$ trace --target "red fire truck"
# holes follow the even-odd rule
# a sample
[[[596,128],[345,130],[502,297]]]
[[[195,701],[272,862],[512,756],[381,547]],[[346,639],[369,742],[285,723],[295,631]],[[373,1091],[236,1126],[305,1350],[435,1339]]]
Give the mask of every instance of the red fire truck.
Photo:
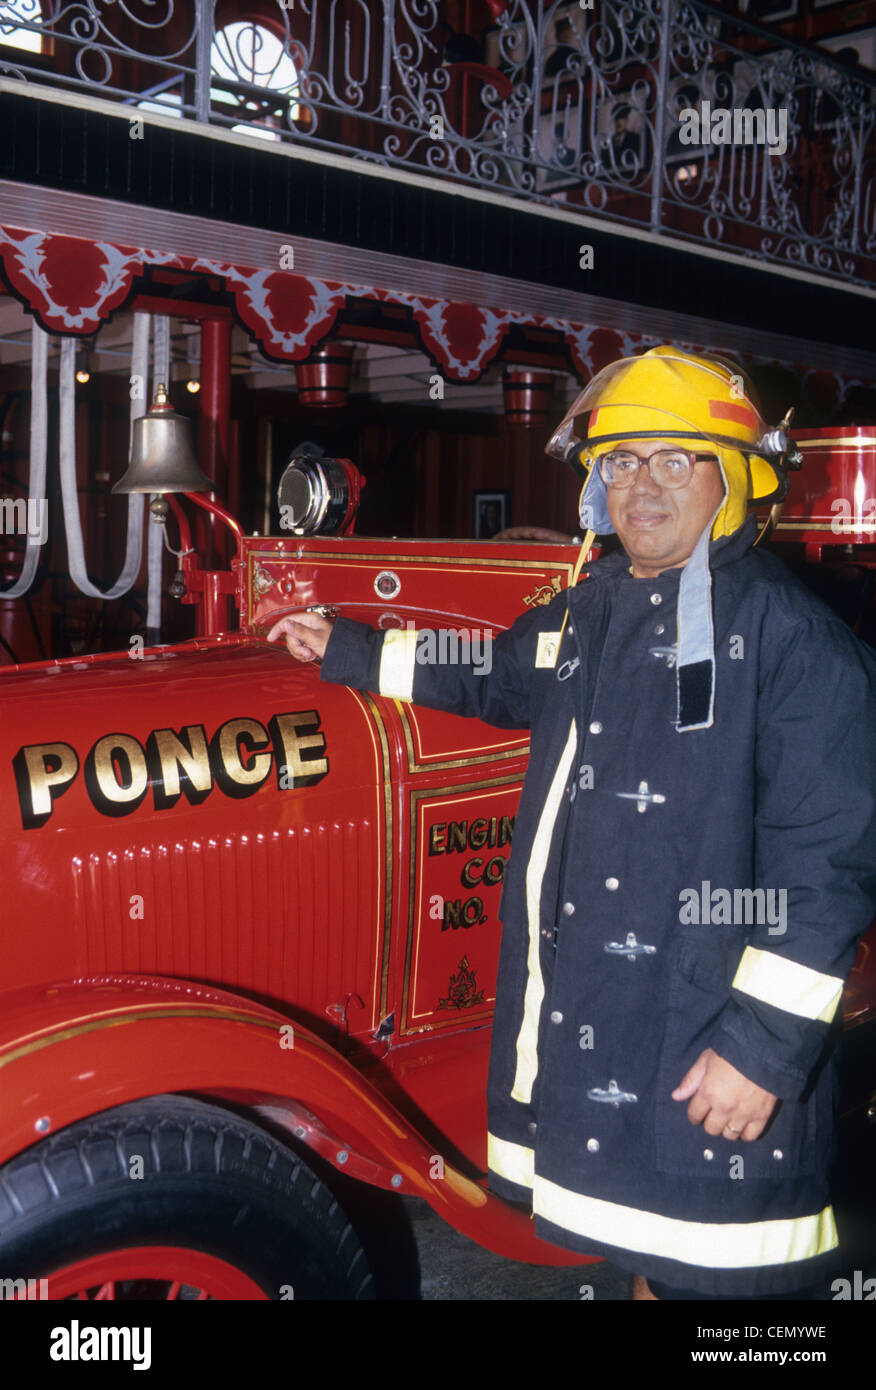
[[[173,645],[35,663],[3,670],[3,827],[7,872],[0,1021],[0,1265],[5,1275],[46,1280],[49,1298],[362,1299],[383,1291],[376,1231],[400,1219],[398,1195],[419,1196],[458,1230],[499,1254],[544,1265],[587,1262],[534,1238],[527,1214],[499,1200],[485,1188],[485,1079],[500,931],[497,909],[528,752],[526,733],[505,731],[318,681],[318,668],[297,663],[264,636],[280,615],[315,606],[386,628],[407,624],[499,630],[569,584],[578,547],[559,543],[370,540],[352,534],[357,474],[294,463],[297,527],[270,538],[246,537],[223,510],[203,501],[232,528],[237,546],[230,572],[204,571],[195,552],[181,560],[183,602],[202,605],[205,635]],[[853,1139],[874,1113],[873,1033],[876,1010],[876,941],[871,930],[845,992],[845,1026],[854,1057],[842,1108]],[[806,543],[837,538],[809,498]],[[216,631],[215,616],[226,593],[239,611],[235,630]],[[188,550],[184,508],[169,494]]]

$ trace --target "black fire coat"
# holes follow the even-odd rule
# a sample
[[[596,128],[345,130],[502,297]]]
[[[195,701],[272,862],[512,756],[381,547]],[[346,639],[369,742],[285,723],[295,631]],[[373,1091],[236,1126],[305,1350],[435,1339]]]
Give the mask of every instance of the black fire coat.
[[[836,1082],[833,1052],[842,986],[876,905],[876,657],[773,556],[753,548],[754,520],[711,546],[716,673],[714,726],[679,733],[676,721],[675,614],[681,568],[634,579],[623,551],[599,560],[576,588],[523,615],[493,643],[491,670],[418,661],[415,634],[389,634],[340,618],[323,658],[322,677],[531,733],[531,752],[501,899],[503,930],[488,1091],[490,1185],[503,1197],[532,1204],[538,1234],[557,1245],[605,1256],[623,1268],[705,1294],[751,1296],[795,1290],[828,1276],[838,1243],[828,1187]],[[753,1142],[710,1137],[670,1094],[707,1047],[781,1100],[764,1136]],[[555,644],[568,603],[569,618],[558,653]]]

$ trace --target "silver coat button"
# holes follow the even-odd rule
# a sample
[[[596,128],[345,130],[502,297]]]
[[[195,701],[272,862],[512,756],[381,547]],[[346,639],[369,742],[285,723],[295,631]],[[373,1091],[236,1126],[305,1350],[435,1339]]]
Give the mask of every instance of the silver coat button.
[[[652,605],[657,606],[662,603],[662,596],[658,593],[652,593],[650,597],[650,601]]]
[[[704,1160],[711,1161],[714,1157],[714,1152],[710,1149],[705,1149],[703,1154]]]
[[[783,1151],[779,1149],[773,1150],[773,1158],[776,1160],[783,1160]]]
[[[665,627],[661,622],[655,626],[654,631],[655,635],[662,635],[665,631]]]
[[[600,1148],[599,1140],[592,1138],[588,1139],[586,1147],[589,1152],[594,1153],[598,1152]]]
[[[619,880],[615,877],[610,877],[605,880],[605,887],[610,891],[614,891],[618,889],[619,885]]]
[[[550,1016],[551,1023],[558,1024],[563,1021],[563,1016],[562,1012],[558,1011],[553,1011]]]
[[[575,911],[574,903],[569,902],[563,903],[562,911],[564,915],[569,916],[573,915]]]
[[[536,1122],[528,1122],[527,1129],[530,1134],[535,1134],[537,1130],[537,1126]]]
[[[589,732],[593,734],[600,734],[603,730],[603,725],[599,720],[591,722],[589,726]]]

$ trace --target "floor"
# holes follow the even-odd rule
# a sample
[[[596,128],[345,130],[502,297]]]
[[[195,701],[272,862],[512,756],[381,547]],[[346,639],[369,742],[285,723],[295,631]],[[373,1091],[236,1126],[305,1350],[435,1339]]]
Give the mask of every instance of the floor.
[[[406,1198],[405,1203],[412,1225],[419,1255],[421,1274],[421,1298],[426,1301],[578,1301],[584,1297],[612,1301],[628,1300],[631,1296],[632,1277],[605,1262],[571,1267],[533,1266],[510,1260],[485,1250],[450,1227],[422,1199]]]

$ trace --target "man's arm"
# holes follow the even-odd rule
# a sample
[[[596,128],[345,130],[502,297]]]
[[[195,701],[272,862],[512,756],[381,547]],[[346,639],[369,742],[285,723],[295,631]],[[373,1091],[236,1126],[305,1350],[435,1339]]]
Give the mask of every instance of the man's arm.
[[[842,627],[817,617],[797,626],[765,675],[760,696],[756,757],[755,886],[775,891],[773,921],[758,921],[740,958],[728,1001],[711,1040],[715,1052],[750,1080],[785,1100],[799,1098],[820,1056],[861,936],[876,911],[876,658]]]
[[[709,1047],[702,1052],[672,1094],[676,1102],[688,1101],[687,1117],[709,1133],[749,1141],[760,1137],[779,1097],[798,1098],[820,1054],[861,936],[876,909],[876,667],[870,652],[843,630],[816,620],[790,643],[762,690],[757,750],[756,886],[775,891],[773,920],[759,923],[740,958],[730,997]]]
[[[530,687],[539,627],[544,626],[544,609],[522,614],[509,630],[492,639],[476,630],[388,629],[384,631],[341,617],[333,624],[315,613],[303,613],[281,619],[267,634],[271,642],[284,634],[290,654],[303,661],[322,658],[321,678],[460,715],[475,717],[502,728],[524,728],[530,725]]]

